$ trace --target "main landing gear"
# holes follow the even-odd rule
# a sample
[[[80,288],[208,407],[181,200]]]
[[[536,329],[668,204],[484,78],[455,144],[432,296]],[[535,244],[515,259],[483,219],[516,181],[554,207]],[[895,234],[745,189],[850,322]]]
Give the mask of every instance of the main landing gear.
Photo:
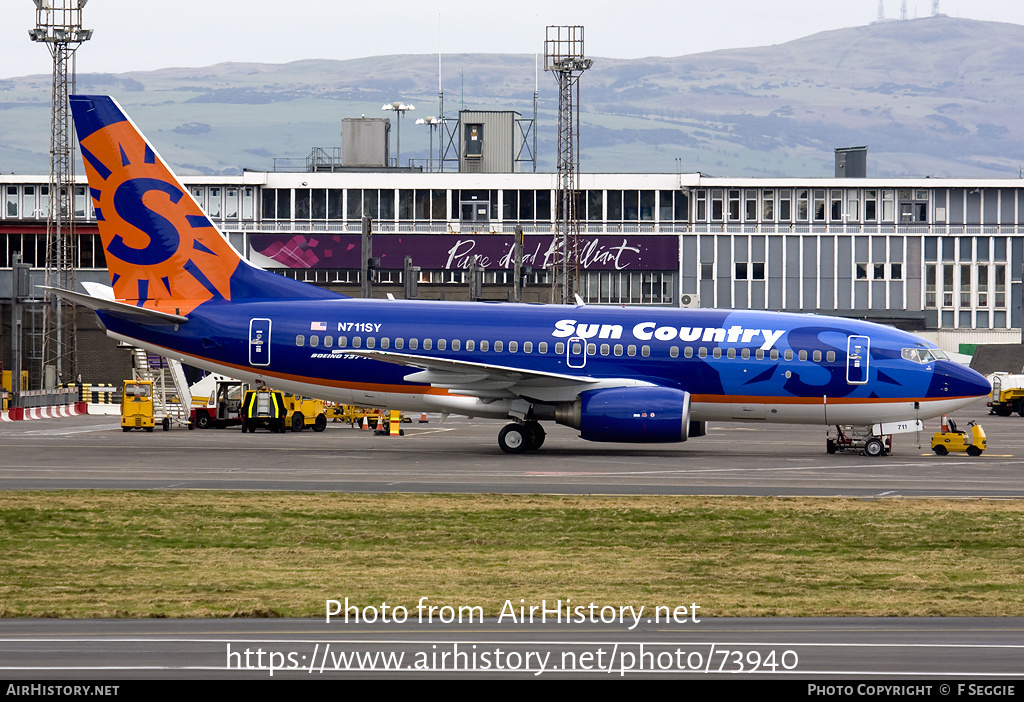
[[[498,436],[498,444],[503,452],[511,454],[537,450],[544,442],[546,434],[541,424],[535,421],[529,421],[521,423],[511,423],[502,428]]]

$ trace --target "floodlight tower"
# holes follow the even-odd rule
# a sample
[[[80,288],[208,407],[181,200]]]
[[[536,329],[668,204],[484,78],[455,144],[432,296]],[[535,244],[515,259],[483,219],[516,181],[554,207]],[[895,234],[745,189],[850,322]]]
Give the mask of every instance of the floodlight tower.
[[[397,128],[396,166],[401,167],[400,154],[400,131],[401,119],[407,111],[416,110],[412,104],[405,104],[399,101],[383,105],[382,108],[383,111],[394,111],[399,114],[396,120]]]
[[[545,71],[554,72],[559,88],[557,166],[558,182],[556,205],[559,238],[563,252],[561,275],[553,275],[552,302],[569,303],[579,290],[578,247],[579,217],[578,209],[579,177],[579,80],[583,72],[591,67],[593,61],[584,57],[584,26],[547,26],[545,43]],[[555,291],[560,289],[560,301]]]
[[[417,119],[415,124],[420,125],[427,125],[430,130],[430,140],[429,163],[429,172],[433,172],[434,168],[433,149],[433,137],[435,128],[439,127],[443,125],[444,120],[433,116],[430,116],[425,118]]]
[[[29,30],[30,40],[46,44],[53,58],[49,202],[46,243],[45,286],[72,290],[75,286],[76,248],[74,210],[75,186],[72,152],[72,125],[69,112],[68,94],[74,89],[75,75],[74,54],[79,45],[92,37],[92,30],[82,29],[82,9],[89,0],[33,0],[36,7],[36,28]],[[53,366],[56,370],[55,382],[76,377],[76,323],[74,306],[46,293],[49,303],[44,312],[44,333],[43,372],[40,378],[41,387],[47,386],[46,367]]]

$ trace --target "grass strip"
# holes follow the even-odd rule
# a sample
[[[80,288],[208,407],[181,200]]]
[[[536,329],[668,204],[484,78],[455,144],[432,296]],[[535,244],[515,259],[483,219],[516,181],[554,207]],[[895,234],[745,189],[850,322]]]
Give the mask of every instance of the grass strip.
[[[326,599],[348,600],[359,606],[402,605],[412,610],[424,595],[436,606],[480,606],[488,616],[498,615],[507,599],[517,606],[571,599],[574,604],[669,606],[699,604],[702,616],[1024,616],[1024,504],[1016,501],[893,500],[877,501],[805,498],[637,497],[198,492],[38,491],[0,493],[0,616],[123,617],[323,616]]]

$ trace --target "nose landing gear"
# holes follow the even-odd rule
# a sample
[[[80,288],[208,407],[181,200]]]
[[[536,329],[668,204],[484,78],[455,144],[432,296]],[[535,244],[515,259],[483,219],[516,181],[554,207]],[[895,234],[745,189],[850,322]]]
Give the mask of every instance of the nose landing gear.
[[[891,435],[878,436],[872,433],[872,427],[837,426],[833,430],[829,429],[826,444],[826,449],[829,454],[834,454],[840,451],[859,450],[864,455],[871,457],[878,457],[888,455],[891,450]]]

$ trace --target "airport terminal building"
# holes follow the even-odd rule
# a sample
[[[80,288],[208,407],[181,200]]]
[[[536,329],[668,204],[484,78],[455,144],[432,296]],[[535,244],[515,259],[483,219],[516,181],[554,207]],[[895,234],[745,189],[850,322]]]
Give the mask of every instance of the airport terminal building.
[[[733,178],[683,174],[580,174],[579,291],[586,303],[741,308],[863,317],[923,333],[951,352],[964,343],[1021,342],[1022,264],[1024,260],[1024,180],[825,178]],[[380,258],[373,295],[402,297],[406,256],[417,268],[418,296],[427,299],[468,299],[469,270],[474,264],[483,269],[482,299],[506,300],[513,285],[513,232],[518,225],[524,229],[525,301],[549,302],[553,267],[559,263],[555,173],[430,172],[396,168],[338,169],[327,171],[253,172],[231,177],[182,177],[194,197],[240,252],[254,262],[288,276],[356,296],[360,294],[361,216],[372,217],[373,255]],[[33,281],[43,282],[48,194],[47,176],[0,176],[0,285],[9,298],[12,258],[18,252],[33,268]],[[79,244],[77,280],[109,283],[88,190],[83,178],[75,197]],[[23,345],[30,359],[40,343],[42,316],[29,310]],[[83,359],[109,357],[101,334],[83,335],[78,343]],[[4,314],[4,364],[9,362],[10,314]],[[96,329],[89,312],[81,317],[81,329]]]

